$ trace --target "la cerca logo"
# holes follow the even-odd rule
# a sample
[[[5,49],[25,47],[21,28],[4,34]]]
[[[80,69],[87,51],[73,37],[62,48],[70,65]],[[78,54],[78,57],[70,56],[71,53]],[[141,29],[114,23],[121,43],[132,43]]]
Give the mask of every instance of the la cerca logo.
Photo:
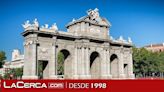
[[[59,89],[64,88],[64,83],[60,82],[62,83],[54,82],[43,82],[45,83],[37,82],[26,82],[22,81],[12,82],[12,83],[8,81],[4,81],[3,83],[3,87],[6,88],[44,88]]]

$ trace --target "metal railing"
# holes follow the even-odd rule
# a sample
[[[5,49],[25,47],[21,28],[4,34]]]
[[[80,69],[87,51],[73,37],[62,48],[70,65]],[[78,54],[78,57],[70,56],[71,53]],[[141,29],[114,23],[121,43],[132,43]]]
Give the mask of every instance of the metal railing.
[[[151,78],[164,79],[164,72],[152,72],[154,73],[148,72],[150,73],[135,73],[135,78],[141,79],[139,78],[146,78],[144,79],[148,78]]]

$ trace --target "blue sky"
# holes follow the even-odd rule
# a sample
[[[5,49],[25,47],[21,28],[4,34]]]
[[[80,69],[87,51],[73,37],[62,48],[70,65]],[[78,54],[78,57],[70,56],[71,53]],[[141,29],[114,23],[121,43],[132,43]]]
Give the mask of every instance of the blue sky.
[[[17,48],[20,49],[23,53],[23,38],[20,34],[24,31],[21,25],[23,23],[27,20],[31,20],[31,22],[34,18],[38,18],[40,25],[42,25],[46,23],[49,24],[57,23],[59,29],[63,31],[66,31],[65,25],[69,22],[74,18],[76,19],[85,15],[86,15],[86,11],[89,9],[99,8],[100,16],[105,17],[111,22],[112,26],[110,30],[110,34],[115,38],[118,38],[121,34],[126,40],[129,36],[130,37],[132,38],[133,42],[137,47],[141,47],[148,44],[155,43],[160,43],[164,42],[164,0],[0,0],[0,33],[1,31],[0,42],[1,42],[0,49],[6,52],[8,60],[12,59],[11,58],[11,53],[13,49]]]

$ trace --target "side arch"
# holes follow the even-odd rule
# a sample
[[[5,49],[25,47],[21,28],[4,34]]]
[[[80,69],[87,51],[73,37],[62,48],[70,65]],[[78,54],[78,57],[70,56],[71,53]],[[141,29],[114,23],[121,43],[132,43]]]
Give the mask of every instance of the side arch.
[[[100,78],[101,72],[101,67],[100,54],[97,52],[95,51],[91,53],[90,58],[90,70],[91,78],[96,79]]]
[[[117,55],[116,54],[112,54],[110,57],[110,72],[112,76],[112,78],[118,78],[119,74],[119,59]]]
[[[69,50],[65,49],[61,49],[58,53],[57,58],[57,72],[58,76],[66,78],[70,78],[71,75],[73,71],[72,70],[72,56]]]

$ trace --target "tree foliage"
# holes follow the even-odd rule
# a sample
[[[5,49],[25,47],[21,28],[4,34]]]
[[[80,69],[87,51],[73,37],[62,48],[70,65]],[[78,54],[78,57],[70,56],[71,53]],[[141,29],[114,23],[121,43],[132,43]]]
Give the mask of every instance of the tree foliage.
[[[140,76],[144,74],[151,75],[153,73],[160,74],[158,73],[164,72],[164,52],[153,52],[149,51],[144,48],[135,48],[134,46],[133,51],[133,56],[134,74],[135,72],[136,76]]]
[[[18,79],[19,78],[20,80],[23,74],[23,67],[21,68],[13,68],[7,71],[4,76],[4,79],[10,79],[10,75],[13,75],[13,79]]]
[[[2,68],[4,63],[6,62],[4,60],[6,59],[6,55],[4,51],[0,51],[0,68]]]
[[[18,77],[22,77],[23,73],[23,68],[15,68],[15,76]]]
[[[58,75],[63,75],[64,73],[64,54],[61,52],[58,53],[57,61],[58,67],[57,66]]]
[[[43,77],[43,61],[39,61],[38,64],[38,75],[41,80]]]

